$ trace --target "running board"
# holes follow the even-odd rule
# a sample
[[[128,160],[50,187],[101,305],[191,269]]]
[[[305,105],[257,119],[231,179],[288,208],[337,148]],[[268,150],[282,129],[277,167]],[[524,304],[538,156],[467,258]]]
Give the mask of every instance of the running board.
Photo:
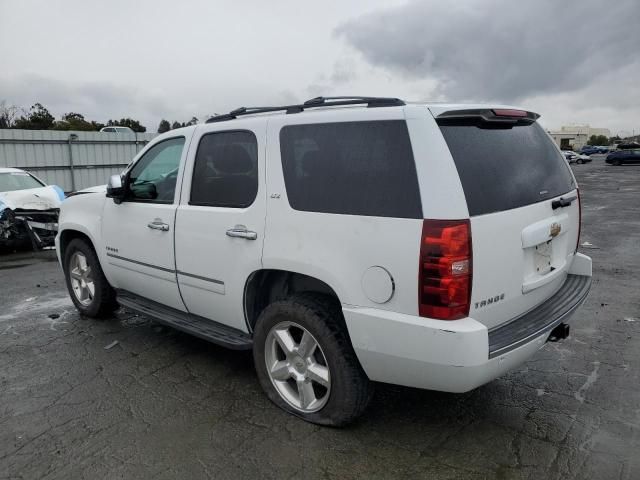
[[[251,336],[239,330],[202,317],[174,309],[123,290],[117,290],[117,300],[119,304],[135,312],[149,317],[161,323],[219,345],[236,350],[250,350],[253,344]]]

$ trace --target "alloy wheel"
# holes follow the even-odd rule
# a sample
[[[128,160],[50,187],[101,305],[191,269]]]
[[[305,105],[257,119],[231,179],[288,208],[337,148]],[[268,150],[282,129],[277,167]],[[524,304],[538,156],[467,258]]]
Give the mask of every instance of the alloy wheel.
[[[265,347],[265,359],[267,372],[273,385],[281,397],[288,403],[297,410],[304,413],[316,412],[325,406],[329,398],[331,387],[331,378],[328,363],[320,345],[313,335],[303,327],[293,322],[281,322],[273,327],[267,335]]]
[[[88,265],[86,256],[82,253],[77,251],[71,255],[69,266],[69,270],[70,280],[73,292],[76,298],[82,305],[86,306],[90,305],[93,300],[95,293],[95,284],[91,267]]]

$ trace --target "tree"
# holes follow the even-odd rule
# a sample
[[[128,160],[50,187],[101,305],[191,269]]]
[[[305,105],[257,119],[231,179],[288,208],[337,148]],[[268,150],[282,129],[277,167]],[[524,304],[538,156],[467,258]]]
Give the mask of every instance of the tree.
[[[146,132],[146,126],[141,125],[139,121],[129,118],[123,118],[119,120],[110,120],[107,122],[107,126],[119,126],[131,128],[135,132],[141,133]]]
[[[184,127],[189,126],[196,125],[199,121],[197,117],[193,116],[190,121],[186,122],[184,122],[174,121],[171,125],[171,129],[175,129]]]
[[[15,121],[14,128],[22,129],[43,130],[50,129],[54,123],[54,118],[46,108],[41,103],[37,103],[32,106],[29,112],[25,112],[20,118]]]
[[[591,135],[587,143],[594,146],[597,145],[608,145],[609,143],[609,139],[607,136],[603,135]]]
[[[61,120],[54,123],[53,128],[55,130],[64,130],[87,131],[98,131],[104,125],[94,121],[88,122],[81,113],[70,112],[63,115]]]
[[[0,103],[0,129],[8,129],[13,127],[19,110],[18,106],[12,105],[8,105],[5,100]]]
[[[158,125],[157,133],[164,133],[170,130],[171,130],[171,125],[168,120],[162,119],[160,122],[159,127]]]

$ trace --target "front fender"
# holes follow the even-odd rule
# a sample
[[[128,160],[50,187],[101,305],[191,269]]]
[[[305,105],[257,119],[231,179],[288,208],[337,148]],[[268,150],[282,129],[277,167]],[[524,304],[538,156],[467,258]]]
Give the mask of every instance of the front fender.
[[[105,200],[107,200],[104,193],[87,193],[70,197],[62,204],[59,218],[58,233],[56,237],[56,249],[59,260],[62,266],[61,239],[65,232],[73,231],[81,233],[87,236],[93,245],[102,265],[104,265],[104,249],[102,245],[102,217]]]

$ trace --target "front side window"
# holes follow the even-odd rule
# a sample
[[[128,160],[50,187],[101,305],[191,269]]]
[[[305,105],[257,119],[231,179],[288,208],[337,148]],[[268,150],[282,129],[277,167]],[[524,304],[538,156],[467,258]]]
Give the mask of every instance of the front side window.
[[[206,134],[201,138],[196,155],[191,190],[190,205],[210,206],[234,208],[242,208],[250,206],[256,198],[258,187],[258,150],[256,136],[250,131],[232,131]]]
[[[180,162],[185,141],[185,137],[178,137],[160,142],[147,151],[144,155],[135,165],[130,172],[128,180],[128,194],[126,200],[156,203],[173,203]]]
[[[280,133],[280,144],[283,170],[288,199],[292,208],[303,211],[369,216],[405,218],[422,218],[422,208],[416,170],[406,122],[401,120],[385,120],[284,126]]]

